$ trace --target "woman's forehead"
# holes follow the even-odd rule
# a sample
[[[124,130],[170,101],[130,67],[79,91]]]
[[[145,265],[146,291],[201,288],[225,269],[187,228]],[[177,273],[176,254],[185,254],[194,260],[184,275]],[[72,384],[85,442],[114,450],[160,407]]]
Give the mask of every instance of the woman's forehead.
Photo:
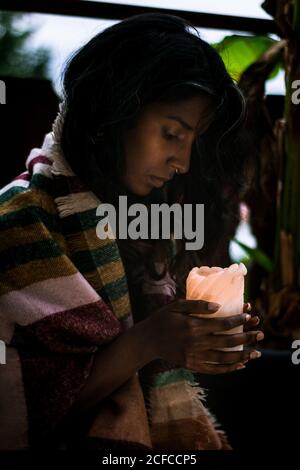
[[[188,130],[193,131],[197,131],[198,127],[211,116],[213,108],[213,99],[207,95],[202,96],[197,96],[179,101],[169,102],[157,102],[146,105],[142,110],[142,114],[150,119],[155,117],[164,118],[175,121]]]

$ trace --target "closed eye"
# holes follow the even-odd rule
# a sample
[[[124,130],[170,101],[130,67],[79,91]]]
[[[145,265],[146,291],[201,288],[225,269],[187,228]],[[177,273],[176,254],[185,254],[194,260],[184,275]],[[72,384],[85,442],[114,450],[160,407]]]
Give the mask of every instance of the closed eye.
[[[170,141],[171,140],[180,140],[178,136],[175,134],[173,134],[167,131],[165,131],[164,134],[165,139]]]

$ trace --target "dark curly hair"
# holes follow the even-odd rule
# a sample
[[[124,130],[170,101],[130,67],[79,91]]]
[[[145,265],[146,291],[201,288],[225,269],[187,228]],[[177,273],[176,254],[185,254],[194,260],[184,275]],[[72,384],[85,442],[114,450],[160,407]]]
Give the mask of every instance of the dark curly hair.
[[[95,36],[72,57],[67,64],[63,76],[63,97],[67,106],[61,144],[65,156],[74,171],[102,201],[118,205],[118,195],[127,194],[130,201],[147,203],[156,202],[205,203],[205,252],[214,251],[230,213],[232,199],[240,192],[245,183],[245,170],[248,157],[242,142],[245,117],[245,101],[242,94],[227,72],[223,62],[214,48],[200,38],[196,29],[188,22],[177,16],[150,13],[130,17],[106,29]],[[135,126],[139,113],[144,105],[155,102],[175,102],[204,93],[209,93],[212,99],[211,122],[207,131],[195,139],[191,154],[190,170],[187,174],[177,175],[161,189],[154,189],[149,196],[139,197],[132,194],[121,183],[119,177],[124,170],[125,159],[122,136],[126,130]],[[154,241],[153,257],[147,258],[147,265],[152,275],[158,277],[163,274],[169,269],[184,293],[184,280],[191,266],[201,263],[199,253],[187,252],[184,248],[185,240],[178,240],[178,254],[170,264],[166,252],[166,240]],[[158,258],[165,262],[165,269],[163,273],[156,273],[153,260]]]

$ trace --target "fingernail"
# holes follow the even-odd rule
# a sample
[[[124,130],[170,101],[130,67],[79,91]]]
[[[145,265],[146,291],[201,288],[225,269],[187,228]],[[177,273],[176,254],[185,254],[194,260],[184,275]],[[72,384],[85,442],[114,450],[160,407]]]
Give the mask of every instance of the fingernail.
[[[208,305],[208,310],[211,311],[217,311],[221,306],[220,304],[212,302],[209,302]]]
[[[247,314],[245,316],[245,320],[248,321],[251,319],[251,315]]]
[[[259,341],[263,339],[264,339],[264,334],[261,332],[259,332],[256,338],[257,340],[258,341]]]
[[[250,309],[252,308],[250,303],[248,302],[246,305],[246,310],[248,311],[252,310]]]
[[[252,351],[250,354],[250,358],[253,359],[255,359],[261,357],[261,352],[259,351]]]
[[[236,369],[237,370],[243,369],[247,366],[241,364],[237,366]]]

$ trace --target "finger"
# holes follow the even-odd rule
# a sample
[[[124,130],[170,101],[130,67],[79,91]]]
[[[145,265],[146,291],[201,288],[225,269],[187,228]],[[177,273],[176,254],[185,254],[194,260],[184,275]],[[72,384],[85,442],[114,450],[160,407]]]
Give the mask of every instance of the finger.
[[[230,352],[226,351],[210,350],[202,351],[198,356],[200,361],[203,360],[203,362],[209,362],[221,364],[229,364],[244,363],[250,360],[253,360],[261,357],[261,352],[254,349],[250,350],[244,351],[234,351]]]
[[[216,312],[222,306],[216,303],[203,300],[195,300],[177,299],[172,306],[172,310],[176,312],[184,313],[191,314],[189,313],[200,314],[211,314]]]
[[[199,373],[216,375],[217,374],[223,374],[233,372],[245,368],[245,365],[241,363],[229,364],[215,364],[204,363],[200,364],[196,364],[196,371],[195,368],[191,369]]]
[[[251,311],[252,307],[250,303],[248,302],[249,303],[244,303],[243,308],[243,312],[244,312],[246,313]]]
[[[199,334],[207,334],[229,330],[236,327],[246,324],[252,317],[248,314],[241,314],[232,316],[215,318],[200,318],[195,316],[195,320],[190,320],[193,321],[193,327],[195,330],[195,334],[196,336],[199,329]]]
[[[238,334],[230,335],[231,334],[225,335],[217,335],[215,334],[202,336],[201,341],[201,346],[210,349],[215,349],[233,347],[241,345],[252,344],[262,340],[265,337],[261,331],[252,331]]]
[[[249,325],[256,325],[260,322],[260,318],[259,317],[255,315],[256,316],[251,317],[249,321],[248,322]]]
[[[257,326],[260,322],[260,318],[257,316],[253,316],[255,317],[251,317],[251,318],[245,325],[245,331],[248,331]]]

